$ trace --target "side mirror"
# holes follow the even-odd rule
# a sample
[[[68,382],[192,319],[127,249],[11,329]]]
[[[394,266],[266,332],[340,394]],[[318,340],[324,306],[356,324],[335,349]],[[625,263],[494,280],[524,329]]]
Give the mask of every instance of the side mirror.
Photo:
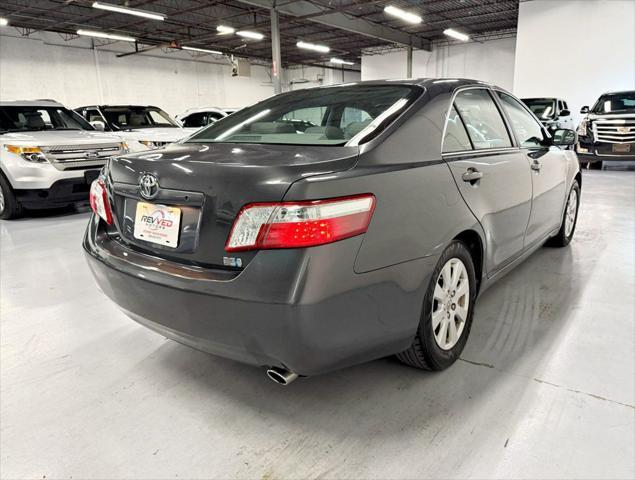
[[[98,131],[104,132],[106,128],[105,123],[97,120],[95,121],[90,122],[90,125]]]
[[[581,114],[585,114],[589,113],[589,107],[587,106],[583,106],[580,111]]]
[[[570,146],[574,145],[577,141],[577,135],[575,131],[567,129],[557,129],[553,134],[553,145],[558,146]]]
[[[560,111],[560,116],[564,117],[572,115],[571,114],[571,113],[568,109],[564,109]]]

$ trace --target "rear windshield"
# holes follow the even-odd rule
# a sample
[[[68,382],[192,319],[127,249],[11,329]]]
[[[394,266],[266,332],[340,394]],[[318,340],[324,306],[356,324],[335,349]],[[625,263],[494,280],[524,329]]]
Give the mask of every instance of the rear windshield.
[[[55,130],[95,130],[83,118],[74,112],[62,107],[28,106],[0,106],[0,132],[17,132],[32,131]]]
[[[360,133],[375,128],[374,133],[384,127],[421,93],[421,88],[404,85],[370,85],[356,86],[347,86],[301,90],[270,98],[253,106],[241,110],[208,127],[188,139],[186,143],[244,143],[267,144],[334,145],[343,145]]]
[[[625,92],[613,94],[609,94],[601,96],[593,108],[593,113],[602,113],[623,112],[628,111],[635,112],[635,91],[628,92]]]
[[[138,106],[112,107],[104,106],[101,110],[109,124],[117,130],[137,129],[144,128],[171,127],[176,128],[178,125],[168,114],[159,108]]]
[[[553,118],[556,111],[556,107],[554,99],[544,98],[538,99],[524,99],[522,100],[536,116],[540,119],[546,119]]]

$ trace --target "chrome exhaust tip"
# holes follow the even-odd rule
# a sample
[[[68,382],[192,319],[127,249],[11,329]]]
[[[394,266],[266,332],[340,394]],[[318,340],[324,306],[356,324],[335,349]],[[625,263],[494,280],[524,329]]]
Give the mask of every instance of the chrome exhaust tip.
[[[271,367],[266,370],[266,373],[269,378],[276,383],[284,386],[288,385],[294,381],[298,378],[298,374],[288,371],[288,370],[276,367]]]

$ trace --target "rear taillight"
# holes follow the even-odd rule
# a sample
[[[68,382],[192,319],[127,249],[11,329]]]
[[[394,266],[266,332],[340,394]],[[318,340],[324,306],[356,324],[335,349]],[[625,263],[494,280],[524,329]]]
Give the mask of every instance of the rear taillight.
[[[91,185],[89,198],[92,210],[109,225],[113,224],[112,213],[108,199],[105,182],[101,179],[96,179]]]
[[[372,216],[375,205],[375,197],[371,194],[324,200],[298,202],[258,203],[247,205],[241,209],[235,221],[225,247],[226,252],[250,250],[310,247],[329,243],[355,236],[366,232]]]

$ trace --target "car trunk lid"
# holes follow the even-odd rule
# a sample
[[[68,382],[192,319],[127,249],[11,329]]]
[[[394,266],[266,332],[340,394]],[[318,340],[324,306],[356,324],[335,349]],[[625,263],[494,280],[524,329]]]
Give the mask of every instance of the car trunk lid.
[[[155,151],[115,158],[110,162],[109,173],[116,224],[111,233],[120,236],[123,241],[146,253],[197,266],[207,267],[244,268],[254,256],[255,252],[243,252],[228,255],[224,248],[234,220],[241,208],[248,203],[281,201],[292,182],[312,176],[346,170],[354,167],[358,154],[357,147],[244,144],[182,144]],[[179,211],[161,210],[157,215],[167,215],[173,220],[179,217],[176,244],[159,244],[139,238],[139,217],[156,215],[157,205],[175,208]],[[140,178],[149,174],[157,180],[156,198],[148,199],[143,197],[139,186]],[[140,202],[151,205],[139,206]]]

